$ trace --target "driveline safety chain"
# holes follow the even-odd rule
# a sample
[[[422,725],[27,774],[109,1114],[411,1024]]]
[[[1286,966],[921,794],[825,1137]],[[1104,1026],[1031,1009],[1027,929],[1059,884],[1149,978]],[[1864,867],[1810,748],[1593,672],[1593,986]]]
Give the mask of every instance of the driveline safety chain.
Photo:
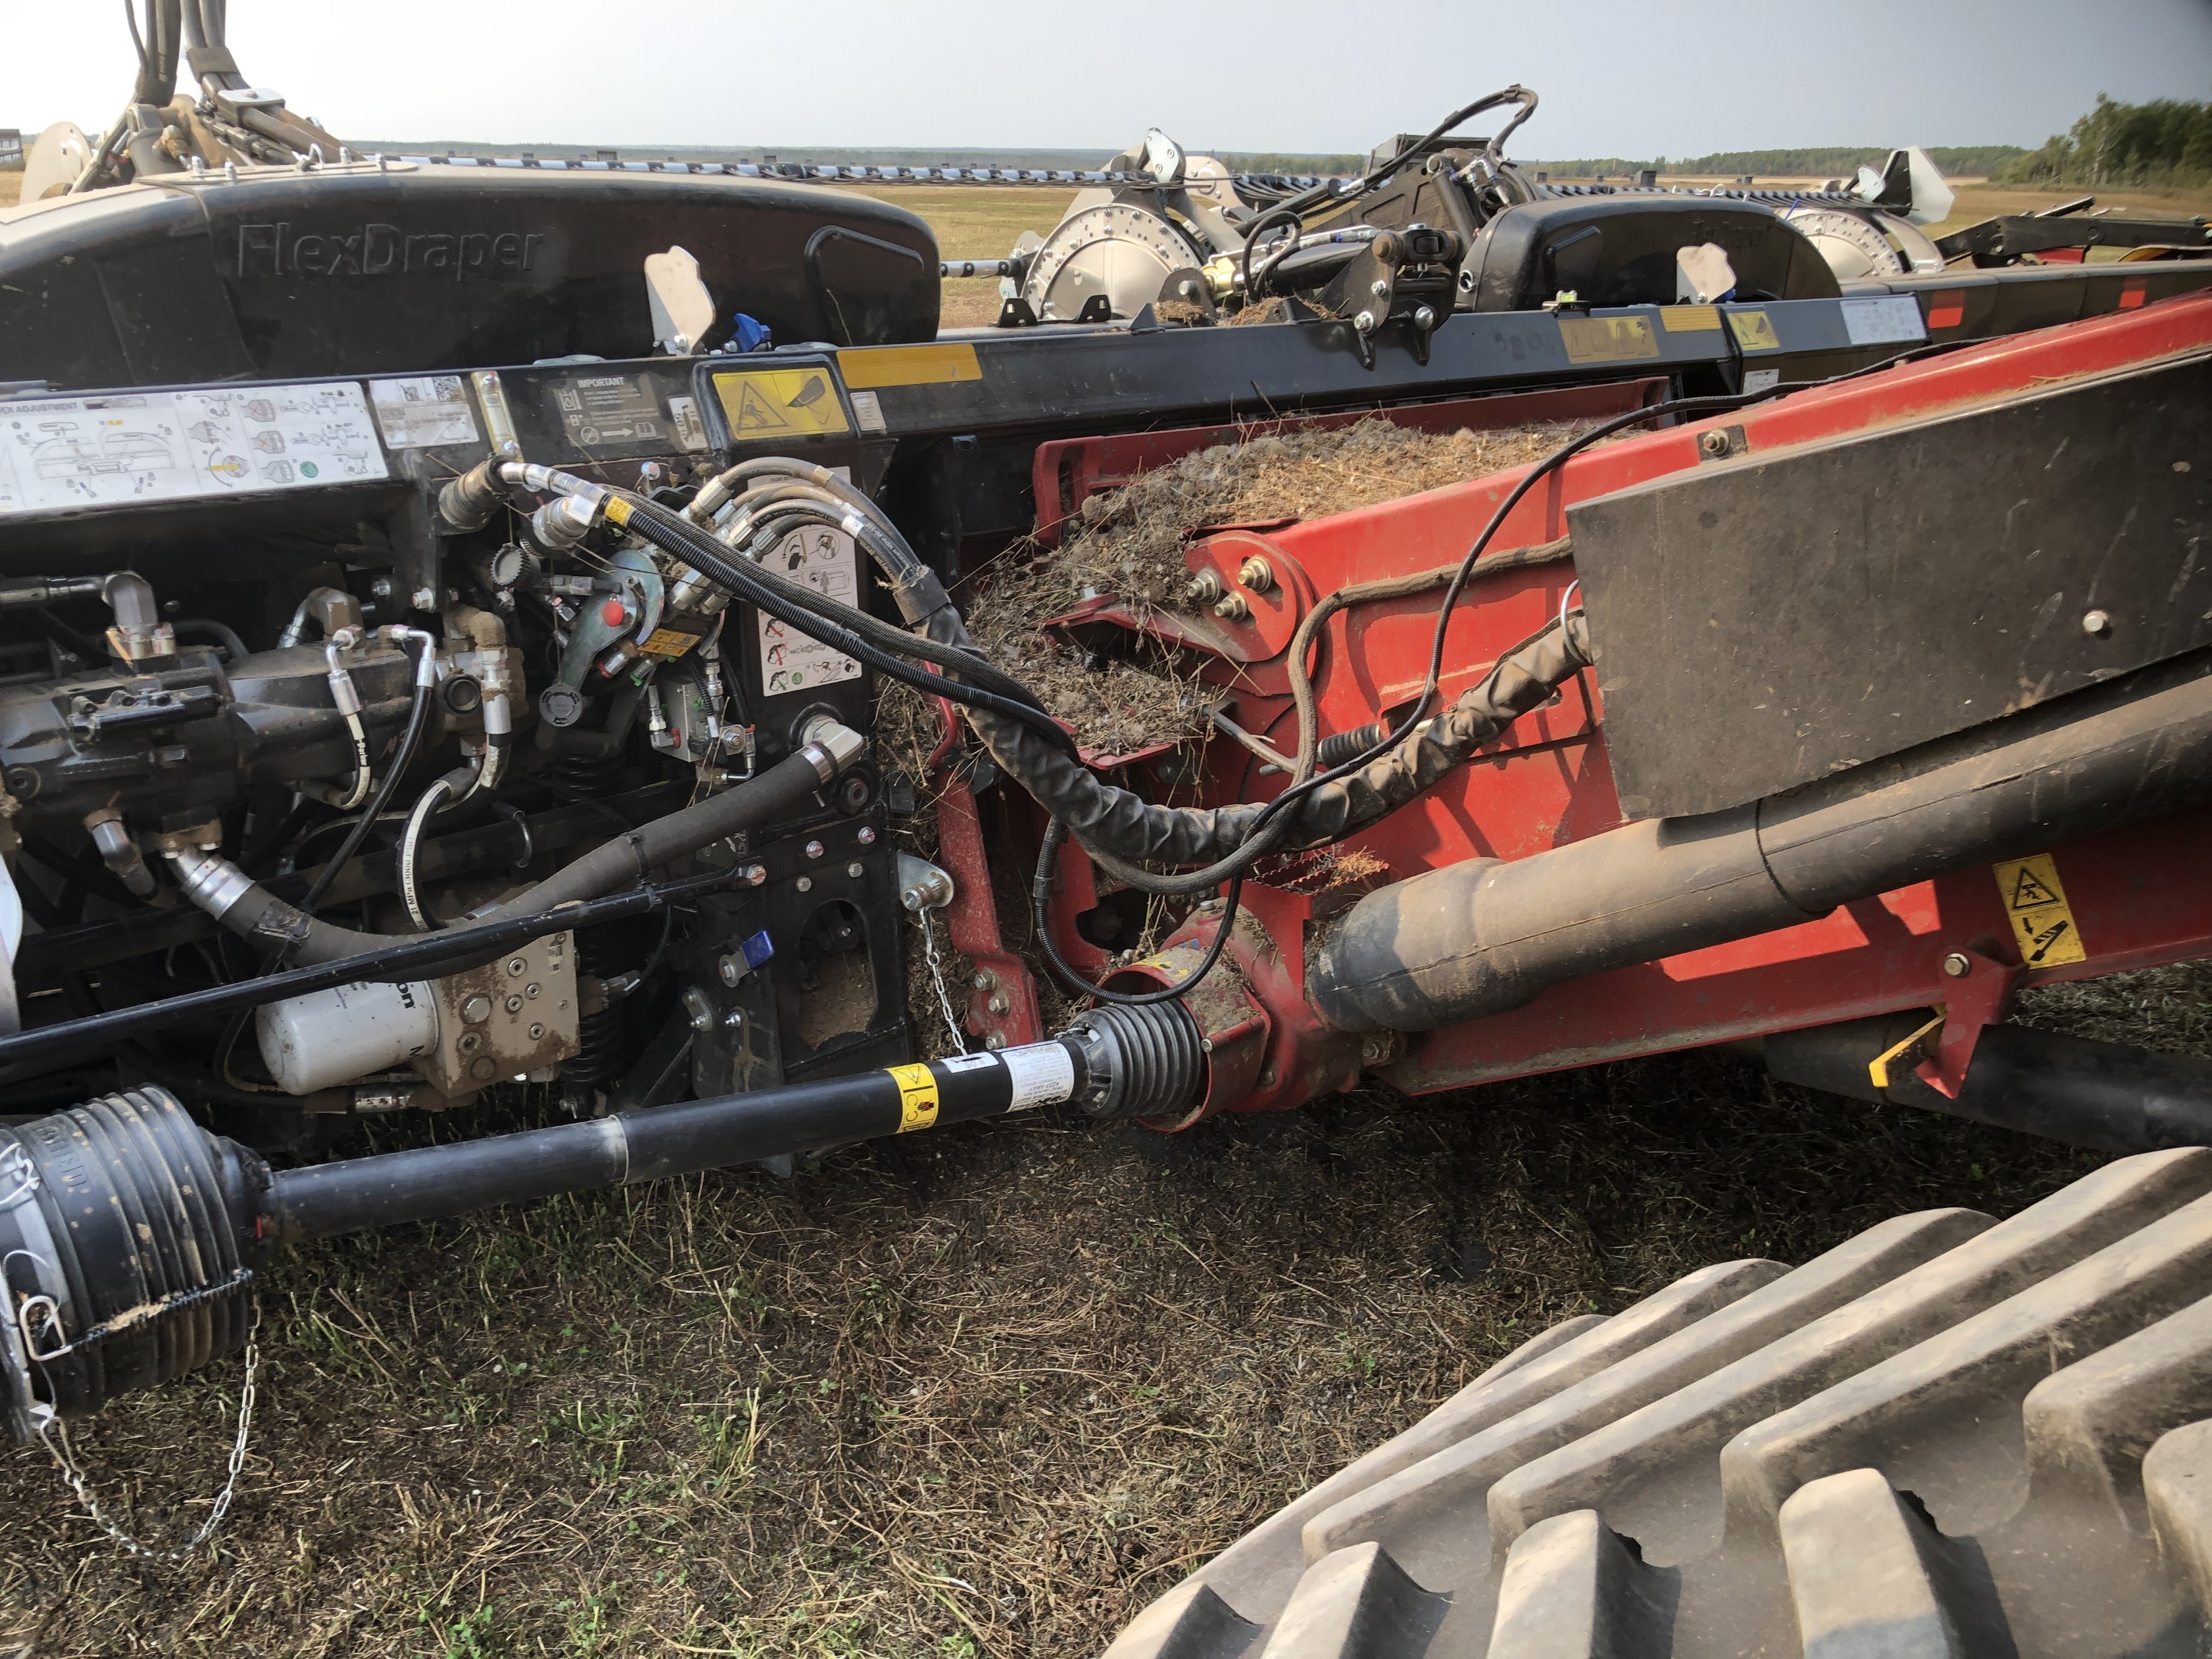
[[[921,931],[927,965],[939,1006],[956,1053],[964,1053],[967,1048],[967,1039],[957,1021],[950,997],[936,941],[931,909],[922,907],[913,913]]]
[[[258,1339],[262,1311],[258,1292],[252,1297],[244,1354],[244,1370],[239,1401],[236,1432],[228,1462],[227,1476],[204,1521],[182,1546],[161,1550],[145,1543],[109,1516],[91,1490],[87,1476],[79,1466],[66,1426],[58,1416],[49,1414],[38,1424],[39,1432],[62,1476],[89,1516],[121,1549],[138,1558],[164,1564],[180,1563],[193,1555],[213,1536],[231,1507],[247,1450],[256,1395],[259,1352]]]

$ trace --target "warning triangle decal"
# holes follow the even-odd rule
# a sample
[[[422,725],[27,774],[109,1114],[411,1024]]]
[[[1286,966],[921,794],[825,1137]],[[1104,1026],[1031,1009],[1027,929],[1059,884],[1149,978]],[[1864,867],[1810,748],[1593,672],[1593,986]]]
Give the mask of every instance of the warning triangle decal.
[[[2018,872],[2010,901],[2010,908],[2015,911],[2027,910],[2061,902],[2058,896],[2028,868],[2022,867]]]
[[[787,429],[792,425],[783,412],[762,396],[749,381],[744,387],[736,430],[741,434]]]

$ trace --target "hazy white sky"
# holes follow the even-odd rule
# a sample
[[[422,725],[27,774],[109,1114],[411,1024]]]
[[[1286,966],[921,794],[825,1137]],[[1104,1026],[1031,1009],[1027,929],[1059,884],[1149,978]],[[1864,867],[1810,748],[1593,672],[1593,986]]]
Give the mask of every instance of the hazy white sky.
[[[2212,95],[2212,0],[1780,0],[1732,8],[1584,0],[1571,8],[1468,0],[1200,6],[892,3],[628,3],[619,0],[378,0],[368,6],[233,0],[228,39],[246,73],[344,137],[670,146],[939,145],[1075,147],[1110,154],[1158,124],[1196,149],[1363,151],[1393,131],[1425,129],[1459,104],[1516,79],[1539,90],[1544,105],[1513,146],[1525,156],[1692,155],[1726,149],[1819,144],[2039,143],[2107,92],[2124,100]],[[0,0],[0,124],[33,131],[64,117],[93,129],[112,118],[133,74],[121,0]]]

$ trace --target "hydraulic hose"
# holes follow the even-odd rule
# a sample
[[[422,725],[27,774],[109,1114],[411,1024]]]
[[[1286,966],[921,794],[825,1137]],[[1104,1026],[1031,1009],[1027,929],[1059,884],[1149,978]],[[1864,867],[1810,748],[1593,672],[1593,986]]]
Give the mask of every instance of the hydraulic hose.
[[[435,678],[435,639],[422,630],[401,629],[391,630],[391,637],[416,643],[418,650],[410,713],[392,763],[369,806],[347,835],[336,854],[325,866],[302,899],[297,912],[304,918],[312,918],[317,906],[356,854],[368,832],[384,811],[420,744],[428,721]]]
[[[487,922],[543,912],[562,903],[603,896],[640,880],[653,868],[790,812],[859,758],[866,747],[857,734],[830,720],[811,720],[802,749],[752,780],[651,822],[598,847],[475,921]],[[274,896],[229,860],[210,852],[182,848],[169,854],[180,886],[189,898],[228,929],[264,951],[303,965],[371,953],[404,940],[325,922]]]

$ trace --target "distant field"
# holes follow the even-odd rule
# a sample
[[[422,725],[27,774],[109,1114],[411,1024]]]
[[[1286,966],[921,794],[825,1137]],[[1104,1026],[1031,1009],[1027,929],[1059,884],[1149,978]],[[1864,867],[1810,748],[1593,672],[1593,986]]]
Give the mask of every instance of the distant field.
[[[19,171],[0,171],[0,209],[14,205],[18,198],[22,175]]]

